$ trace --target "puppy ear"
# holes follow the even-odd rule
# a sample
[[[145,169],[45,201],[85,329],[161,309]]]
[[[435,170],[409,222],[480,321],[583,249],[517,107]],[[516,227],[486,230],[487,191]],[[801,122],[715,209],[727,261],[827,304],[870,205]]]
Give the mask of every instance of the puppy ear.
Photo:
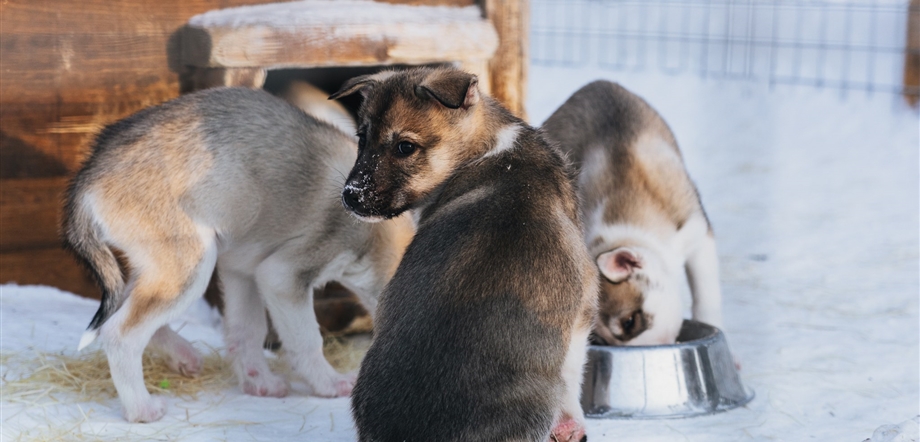
[[[478,88],[478,76],[457,69],[443,69],[431,73],[416,89],[416,94],[423,98],[430,96],[446,107],[452,109],[462,108],[465,110],[478,103],[480,96]]]
[[[359,91],[369,86],[378,81],[376,74],[369,75],[365,75],[351,78],[344,83],[340,90],[334,93],[327,98],[332,100],[347,96]]]
[[[632,274],[635,269],[642,268],[642,263],[640,258],[636,252],[625,247],[621,247],[599,255],[596,260],[597,265],[600,271],[610,282],[617,283],[624,281]]]

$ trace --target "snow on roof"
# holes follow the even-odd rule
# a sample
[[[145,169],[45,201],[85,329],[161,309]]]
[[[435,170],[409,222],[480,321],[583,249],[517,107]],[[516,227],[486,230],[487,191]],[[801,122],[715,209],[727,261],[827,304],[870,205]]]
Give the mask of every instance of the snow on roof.
[[[362,25],[388,23],[421,23],[425,24],[475,22],[483,20],[481,10],[476,6],[458,7],[406,5],[380,3],[367,0],[303,0],[297,1],[238,7],[210,11],[193,17],[189,21],[190,25],[202,28],[259,26],[288,27],[326,26],[334,24]]]

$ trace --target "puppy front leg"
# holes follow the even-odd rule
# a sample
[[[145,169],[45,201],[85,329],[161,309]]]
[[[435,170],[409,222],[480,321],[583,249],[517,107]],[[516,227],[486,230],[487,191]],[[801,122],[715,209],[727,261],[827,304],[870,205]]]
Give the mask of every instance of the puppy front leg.
[[[270,256],[259,265],[256,274],[256,283],[265,300],[273,321],[285,348],[285,355],[288,359],[294,372],[311,388],[314,395],[324,397],[334,397],[350,395],[356,379],[355,374],[340,374],[328,363],[323,353],[323,341],[313,305],[313,295],[315,280],[321,269],[313,268],[304,269],[297,265],[297,255],[296,250],[290,255],[283,249]]]
[[[707,232],[704,237],[699,240],[696,247],[689,251],[685,267],[693,299],[692,313],[693,319],[721,328],[722,324],[722,300],[719,277],[719,265],[716,244],[711,232]]]
[[[288,392],[288,386],[285,379],[272,373],[265,358],[262,343],[268,329],[265,308],[255,284],[251,277],[222,269],[221,276],[225,294],[224,325],[226,342],[234,370],[239,380],[241,388],[246,394],[258,396],[285,397]]]

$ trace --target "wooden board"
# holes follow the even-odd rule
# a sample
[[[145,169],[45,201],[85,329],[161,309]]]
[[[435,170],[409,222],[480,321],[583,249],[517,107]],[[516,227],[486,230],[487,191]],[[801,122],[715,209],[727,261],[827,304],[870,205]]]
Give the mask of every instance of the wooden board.
[[[486,15],[494,25],[499,37],[500,42],[497,50],[489,62],[491,85],[491,94],[500,102],[516,115],[526,120],[526,113],[524,108],[528,61],[529,9],[529,0],[483,0]]]
[[[482,18],[478,8],[436,8],[375,5],[372,13],[364,10],[369,6],[346,3],[333,8],[323,4],[302,4],[289,12],[289,17],[279,18],[276,8],[268,6],[248,8],[244,17],[239,11],[223,11],[195,19],[181,32],[178,57],[182,65],[211,68],[251,68],[274,69],[293,67],[307,67],[404,64],[421,64],[442,62],[489,59],[498,45],[498,37],[491,24]],[[353,15],[358,17],[353,22],[346,18]]]
[[[17,179],[0,181],[0,233],[0,282],[7,283],[51,285],[84,296],[98,298],[100,293],[94,282],[70,254],[62,249],[59,234],[59,221],[62,208],[62,196],[68,180],[65,176],[41,179]]]
[[[0,253],[0,283],[14,282],[21,285],[31,284],[53,286],[72,293],[87,297],[98,299],[101,295],[96,285],[83,269],[68,252],[58,247],[43,249],[34,249]]]
[[[905,91],[904,97],[911,106],[917,107],[920,103],[920,0],[911,0],[909,10],[907,28],[907,49],[905,57],[904,77],[903,80]]]
[[[62,207],[62,196],[68,180],[63,177],[45,179],[32,179],[4,180],[0,186],[0,226],[4,232],[15,232],[15,234],[5,234],[0,237],[0,253],[35,248],[48,248],[60,246],[58,231],[60,215]]]
[[[115,2],[96,0],[76,2],[65,0],[11,0],[0,3],[0,73],[0,156],[4,161],[1,179],[64,175],[75,170],[99,127],[145,107],[178,96],[178,76],[175,62],[169,59],[168,49],[177,30],[192,16],[216,8],[264,2],[266,0],[165,0],[157,2],[126,0]]]

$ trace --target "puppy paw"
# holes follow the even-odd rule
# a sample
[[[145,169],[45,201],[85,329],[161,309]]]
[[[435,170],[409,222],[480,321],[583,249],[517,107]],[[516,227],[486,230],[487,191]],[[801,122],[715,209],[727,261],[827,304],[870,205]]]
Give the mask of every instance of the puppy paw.
[[[346,374],[336,374],[330,377],[328,381],[320,384],[313,383],[314,395],[322,397],[341,397],[350,396],[356,382],[357,376],[356,372]]]
[[[245,393],[253,396],[270,397],[285,397],[288,393],[288,385],[285,379],[270,372],[262,372],[258,370],[252,369],[247,371],[242,380],[242,388]]]
[[[194,377],[200,372],[203,366],[203,358],[195,348],[190,344],[176,347],[172,353],[168,357],[166,362],[170,369],[187,377]]]
[[[126,404],[125,411],[125,416],[128,421],[138,423],[148,423],[157,421],[165,415],[166,409],[166,401],[162,398],[157,396],[153,396],[146,400],[131,404]]]
[[[580,423],[571,417],[565,415],[556,423],[551,432],[549,440],[546,442],[586,442],[587,440],[583,423]]]
[[[351,394],[357,379],[357,374],[349,374],[341,379],[337,380],[334,384],[337,397],[350,396]]]

